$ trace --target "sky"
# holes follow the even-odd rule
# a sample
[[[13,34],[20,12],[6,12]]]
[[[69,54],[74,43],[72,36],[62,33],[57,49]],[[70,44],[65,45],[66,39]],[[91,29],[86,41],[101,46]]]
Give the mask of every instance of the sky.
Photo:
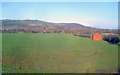
[[[118,2],[120,0],[0,0],[3,2]]]
[[[116,2],[2,2],[2,19],[16,19],[20,20],[29,19],[41,20],[49,22],[60,23],[78,23],[83,25],[88,26],[99,28],[106,29],[117,29],[118,27],[118,3]]]

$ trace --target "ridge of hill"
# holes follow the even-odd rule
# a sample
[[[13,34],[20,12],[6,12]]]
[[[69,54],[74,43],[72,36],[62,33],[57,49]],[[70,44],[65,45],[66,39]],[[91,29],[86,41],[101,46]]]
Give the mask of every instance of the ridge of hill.
[[[33,31],[38,32],[42,32],[46,30],[48,33],[61,32],[61,30],[64,30],[65,33],[85,33],[89,34],[97,32],[104,33],[102,32],[107,33],[105,32],[110,33],[118,33],[117,30],[113,29],[103,29],[95,28],[91,27],[76,23],[55,23],[49,22],[38,20],[2,20],[2,25],[0,25],[0,27],[2,27],[4,29],[25,29],[23,30],[28,29],[30,30],[27,32],[31,31],[29,32]]]

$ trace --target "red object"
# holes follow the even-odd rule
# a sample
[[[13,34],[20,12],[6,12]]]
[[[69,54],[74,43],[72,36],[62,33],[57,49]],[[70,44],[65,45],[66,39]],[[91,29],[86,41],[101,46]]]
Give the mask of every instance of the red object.
[[[93,40],[101,40],[101,34],[97,33],[96,32],[93,36]]]

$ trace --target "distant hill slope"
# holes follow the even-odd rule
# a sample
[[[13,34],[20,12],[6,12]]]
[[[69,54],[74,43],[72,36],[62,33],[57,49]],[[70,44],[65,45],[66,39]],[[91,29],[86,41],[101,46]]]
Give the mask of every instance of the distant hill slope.
[[[77,23],[51,23],[52,22],[40,21],[40,20],[2,20],[2,24],[4,28],[5,26],[18,26],[19,29],[19,26],[61,26],[61,27],[82,27],[82,28],[87,27],[83,25],[80,24],[77,24]],[[87,28],[88,28],[88,27]]]
[[[86,26],[81,24],[73,23],[55,23],[49,22],[38,20],[2,20],[2,28],[4,29],[8,28],[6,29],[28,29],[28,28],[32,30],[35,29],[33,30],[37,31],[41,30],[41,32],[45,30],[49,32],[55,32],[62,29],[67,33],[82,33],[80,32],[84,33],[82,32],[86,33],[90,33],[101,32],[110,32],[117,33],[117,30],[104,29],[100,29]]]

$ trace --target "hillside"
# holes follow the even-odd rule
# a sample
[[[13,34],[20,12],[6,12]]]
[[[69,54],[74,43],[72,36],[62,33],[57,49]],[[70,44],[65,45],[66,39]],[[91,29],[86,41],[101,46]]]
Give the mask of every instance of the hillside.
[[[81,33],[85,34],[83,33],[87,34],[85,33],[90,34],[95,32],[99,32],[102,33],[100,32],[104,33],[103,32],[107,33],[105,32],[110,33],[117,33],[117,30],[104,29],[100,29],[86,26],[81,24],[73,23],[55,23],[49,22],[38,20],[2,20],[2,28],[5,29],[9,29],[8,33],[9,32],[14,32],[18,31],[29,32],[33,32],[40,33],[44,31],[46,31],[48,33],[60,32],[71,33]]]
[[[54,23],[48,22],[37,20],[2,20],[2,23],[3,27],[12,26],[10,27],[14,26],[18,26],[16,27],[19,28],[23,26],[33,26],[31,27],[38,26],[60,26],[65,28],[66,26],[66,28],[71,27],[83,27],[81,28],[86,27],[86,26],[80,24],[74,23]]]

